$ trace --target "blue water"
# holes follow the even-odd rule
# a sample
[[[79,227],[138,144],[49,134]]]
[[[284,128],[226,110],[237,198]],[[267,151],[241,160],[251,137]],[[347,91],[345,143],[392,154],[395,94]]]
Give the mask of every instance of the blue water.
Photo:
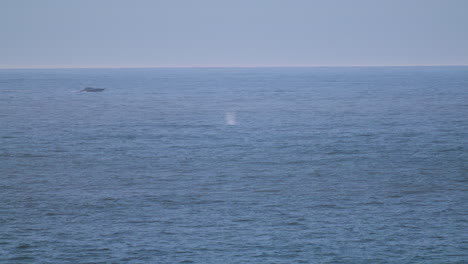
[[[0,263],[318,263],[468,263],[468,249],[468,67],[377,67],[373,68],[260,68],[176,69],[0,70]],[[107,88],[102,93],[79,93],[86,86]]]

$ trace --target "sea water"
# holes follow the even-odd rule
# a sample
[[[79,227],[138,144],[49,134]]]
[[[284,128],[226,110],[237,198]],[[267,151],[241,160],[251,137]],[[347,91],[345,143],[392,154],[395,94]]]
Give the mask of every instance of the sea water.
[[[0,70],[0,263],[340,263],[468,263],[468,152],[468,67],[360,67],[354,68],[233,68],[113,69]],[[104,92],[79,92],[87,86],[105,88]]]

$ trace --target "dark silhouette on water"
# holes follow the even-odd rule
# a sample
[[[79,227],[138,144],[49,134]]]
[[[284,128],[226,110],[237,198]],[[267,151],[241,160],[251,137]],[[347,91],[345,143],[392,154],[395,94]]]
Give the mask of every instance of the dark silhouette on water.
[[[105,90],[105,88],[99,88],[87,87],[82,90],[80,91],[83,92],[101,92]]]

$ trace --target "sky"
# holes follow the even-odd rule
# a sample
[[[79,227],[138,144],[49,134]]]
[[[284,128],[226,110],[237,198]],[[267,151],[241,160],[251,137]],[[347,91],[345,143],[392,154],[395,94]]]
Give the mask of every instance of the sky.
[[[0,0],[0,68],[115,68],[138,67],[248,67],[271,66],[353,66],[468,65],[468,0]]]

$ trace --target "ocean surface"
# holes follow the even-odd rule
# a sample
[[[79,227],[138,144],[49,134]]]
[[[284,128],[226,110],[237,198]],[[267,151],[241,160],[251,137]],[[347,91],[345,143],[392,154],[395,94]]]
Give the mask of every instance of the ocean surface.
[[[236,263],[272,264],[277,263],[468,263],[468,67],[358,67],[354,68],[219,68],[0,70],[0,263],[199,263],[203,264]],[[87,86],[105,88],[103,92],[78,92]]]

